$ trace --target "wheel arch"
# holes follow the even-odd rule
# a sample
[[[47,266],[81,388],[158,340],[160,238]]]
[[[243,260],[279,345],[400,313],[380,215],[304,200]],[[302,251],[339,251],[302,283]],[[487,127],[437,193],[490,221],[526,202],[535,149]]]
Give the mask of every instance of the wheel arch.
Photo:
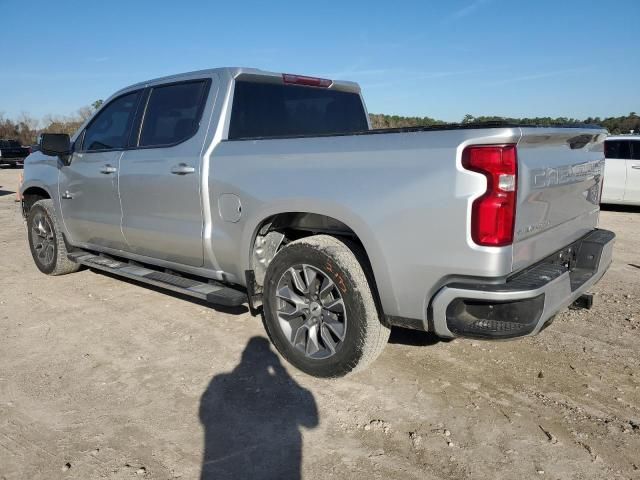
[[[252,229],[246,244],[245,270],[252,270],[256,275],[257,287],[261,287],[260,273],[255,271],[259,261],[258,270],[263,269],[263,274],[272,259],[286,241],[290,241],[319,234],[327,234],[343,238],[356,245],[361,251],[362,261],[367,262],[363,267],[368,268],[372,275],[372,289],[374,296],[379,302],[383,312],[388,302],[395,302],[387,266],[377,241],[371,230],[362,222],[357,219],[318,211],[300,210],[275,212],[262,216]],[[272,231],[284,237],[269,240],[267,247],[272,250],[264,253],[264,257],[256,256],[256,250],[261,247],[259,240],[268,236]]]
[[[22,207],[22,213],[25,218],[33,205],[37,201],[44,199],[53,199],[53,197],[48,190],[48,189],[41,185],[35,184],[30,185],[23,185],[20,190],[21,191],[22,201],[21,203]]]

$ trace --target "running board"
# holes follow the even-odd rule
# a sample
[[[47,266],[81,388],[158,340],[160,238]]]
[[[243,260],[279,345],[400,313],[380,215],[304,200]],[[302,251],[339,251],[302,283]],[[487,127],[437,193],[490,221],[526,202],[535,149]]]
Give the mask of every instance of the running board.
[[[213,304],[231,307],[239,306],[247,302],[247,294],[218,282],[212,283],[201,282],[169,273],[162,272],[125,262],[83,251],[77,251],[68,254],[69,259],[80,264],[117,275],[200,299]]]

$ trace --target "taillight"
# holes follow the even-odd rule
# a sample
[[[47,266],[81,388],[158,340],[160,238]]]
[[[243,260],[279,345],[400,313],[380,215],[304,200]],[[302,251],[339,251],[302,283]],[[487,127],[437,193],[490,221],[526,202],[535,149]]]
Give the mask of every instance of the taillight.
[[[462,165],[466,169],[483,174],[487,180],[487,188],[485,193],[473,202],[471,221],[471,235],[474,242],[479,245],[486,246],[503,246],[511,244],[513,240],[517,195],[517,154],[515,145],[485,145],[481,146],[468,146],[462,153]]]
[[[290,74],[284,74],[282,75],[284,83],[301,85],[308,86],[322,87],[326,88],[331,86],[333,82],[332,80],[314,77],[310,77],[306,76]]]

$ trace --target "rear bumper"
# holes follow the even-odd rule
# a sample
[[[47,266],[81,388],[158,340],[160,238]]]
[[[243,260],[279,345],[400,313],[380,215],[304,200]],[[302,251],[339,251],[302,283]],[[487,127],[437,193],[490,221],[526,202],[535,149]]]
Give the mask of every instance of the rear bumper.
[[[495,339],[519,337],[538,333],[557,312],[571,304],[602,277],[611,263],[615,234],[611,231],[596,229],[563,249],[529,268],[507,279],[505,283],[498,284],[484,283],[456,283],[445,286],[436,294],[431,302],[433,325],[436,334],[443,337],[465,337]]]

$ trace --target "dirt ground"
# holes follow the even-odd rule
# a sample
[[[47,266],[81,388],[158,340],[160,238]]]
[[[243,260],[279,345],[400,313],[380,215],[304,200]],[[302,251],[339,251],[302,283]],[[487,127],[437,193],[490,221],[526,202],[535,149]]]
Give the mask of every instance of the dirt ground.
[[[618,233],[614,262],[608,274],[593,290],[596,296],[593,310],[566,310],[538,337],[500,343],[463,340],[443,342],[420,332],[395,330],[385,352],[367,371],[336,381],[317,380],[300,373],[281,360],[266,343],[262,323],[244,310],[221,310],[87,270],[63,277],[47,277],[36,270],[27,248],[26,233],[14,197],[19,170],[1,169],[0,174],[0,479],[164,479],[219,478],[511,479],[640,479],[640,209],[619,209],[602,212],[601,225]]]

